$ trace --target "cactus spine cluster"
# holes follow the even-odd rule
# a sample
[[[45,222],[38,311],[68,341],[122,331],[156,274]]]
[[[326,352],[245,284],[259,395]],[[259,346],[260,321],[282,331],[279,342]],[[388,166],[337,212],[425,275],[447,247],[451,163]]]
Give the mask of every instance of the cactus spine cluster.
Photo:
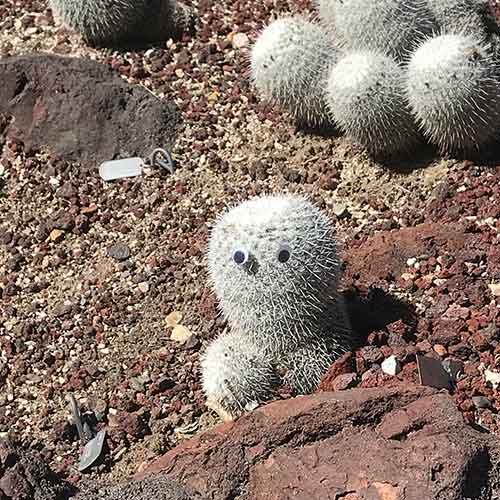
[[[328,66],[325,62],[334,63],[336,52],[328,33],[321,27],[300,16],[294,16],[278,19],[265,28],[256,42],[251,53],[251,76],[256,89],[267,99],[273,101],[288,111],[299,124],[309,126],[320,126],[329,120],[322,92],[322,82],[326,77]]]
[[[446,34],[431,38],[417,49],[410,60],[407,77],[407,94],[412,109],[423,131],[431,142],[439,146],[442,151],[456,151],[473,149],[493,139],[500,124],[500,75],[498,65],[494,62],[489,48],[479,39],[471,35],[453,34]]]
[[[265,196],[251,199],[224,213],[214,226],[209,242],[208,261],[210,278],[223,314],[230,326],[230,333],[216,339],[208,349],[203,360],[203,386],[208,400],[218,405],[233,416],[240,414],[247,406],[270,398],[278,380],[297,393],[307,393],[315,389],[324,373],[335,359],[350,347],[351,331],[343,301],[337,290],[340,274],[340,264],[332,225],[326,215],[304,198],[297,196]]]
[[[371,153],[380,156],[409,151],[418,141],[420,130],[430,142],[439,145],[444,153],[464,152],[483,145],[492,139],[497,124],[500,95],[498,91],[498,63],[500,56],[500,30],[489,15],[486,0],[316,0],[319,16],[318,24],[301,20],[301,30],[291,18],[279,19],[271,23],[257,40],[252,50],[252,77],[255,87],[310,125],[322,121],[316,117],[328,115],[327,127],[341,130]]]
[[[349,53],[332,68],[326,87],[327,102],[333,118],[343,131],[355,142],[363,146],[370,152],[376,155],[380,153],[390,154],[403,150],[409,150],[417,143],[418,135],[411,113],[406,104],[403,69],[390,57],[377,52],[366,50]]]
[[[113,46],[136,42],[154,42],[179,37],[183,32],[192,28],[193,16],[189,8],[173,0],[50,0],[49,3],[55,14],[61,18],[63,22],[80,34],[86,43],[96,46]]]

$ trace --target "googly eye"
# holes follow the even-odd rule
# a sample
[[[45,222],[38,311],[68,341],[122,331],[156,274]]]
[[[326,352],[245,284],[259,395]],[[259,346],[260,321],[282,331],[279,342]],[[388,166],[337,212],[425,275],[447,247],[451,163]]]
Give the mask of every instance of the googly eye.
[[[277,260],[281,263],[285,263],[290,259],[291,255],[291,250],[290,246],[286,243],[282,243],[279,248],[277,254]]]
[[[238,265],[242,265],[249,261],[249,255],[248,251],[244,248],[239,248],[234,251],[232,257],[233,261]]]

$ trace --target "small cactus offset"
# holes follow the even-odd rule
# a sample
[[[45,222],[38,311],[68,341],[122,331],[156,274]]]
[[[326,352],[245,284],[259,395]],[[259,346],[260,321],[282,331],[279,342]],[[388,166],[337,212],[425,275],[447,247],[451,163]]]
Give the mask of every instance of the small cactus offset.
[[[340,274],[340,262],[337,255],[336,242],[332,225],[326,215],[304,198],[297,196],[263,196],[246,201],[222,215],[213,228],[209,244],[208,261],[210,278],[222,311],[231,328],[231,336],[245,339],[245,351],[259,357],[265,367],[267,384],[259,382],[268,394],[275,381],[271,373],[279,373],[282,381],[298,393],[313,391],[331,363],[350,347],[352,336],[344,302],[337,290]],[[244,408],[251,398],[235,396],[236,401],[232,401],[222,383],[231,375],[208,376],[210,366],[224,365],[223,373],[237,371],[232,387],[246,386],[245,375],[239,371],[239,363],[230,359],[222,360],[221,351],[230,339],[221,336],[209,349],[204,359],[204,380],[217,380],[211,389],[205,384],[207,397],[219,399],[218,404],[230,412]],[[232,346],[239,343],[232,339]]]
[[[488,47],[479,38],[472,35],[454,34],[446,34],[431,38],[416,50],[409,63],[406,83],[408,100],[422,130],[430,142],[440,147],[443,152],[463,152],[474,149],[489,142],[497,135],[500,122],[500,82],[499,69]]]
[[[136,42],[154,42],[180,36],[183,32],[188,31],[192,28],[193,20],[193,14],[187,7],[172,0],[48,0],[55,14],[61,18],[63,22],[80,34],[85,42],[94,46],[113,46]]]
[[[390,57],[374,51],[360,51],[347,54],[331,70],[326,87],[326,98],[331,114],[332,120],[355,142],[363,146],[372,154],[391,154],[410,149],[417,144],[419,136],[413,118],[406,102],[403,69]]]
[[[237,332],[232,332],[221,335],[209,346],[202,359],[202,375],[203,387],[207,400],[207,406],[214,410],[226,420],[233,419],[246,411],[250,411],[271,397],[280,380],[270,359],[258,347],[251,339]]]
[[[329,35],[326,30],[303,17],[296,16],[277,19],[264,29],[251,50],[251,78],[256,88],[264,98],[271,100],[288,111],[300,125],[316,127],[328,125],[328,115],[323,97],[321,83],[326,75],[329,64],[335,61],[336,53]]]
[[[404,59],[408,56],[410,48],[436,27],[434,19],[426,5],[426,0],[317,0],[319,15],[322,21],[333,33],[337,42],[345,51],[362,50],[373,50],[384,53],[399,60]]]

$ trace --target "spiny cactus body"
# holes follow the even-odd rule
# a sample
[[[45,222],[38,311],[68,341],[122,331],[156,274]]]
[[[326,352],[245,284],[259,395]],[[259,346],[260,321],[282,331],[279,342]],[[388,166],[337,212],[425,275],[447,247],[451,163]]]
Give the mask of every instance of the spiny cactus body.
[[[191,11],[182,4],[177,4],[175,0],[50,0],[50,5],[54,12],[58,16],[71,28],[80,34],[86,43],[97,46],[113,46],[124,43],[137,42],[151,42],[175,38],[192,27],[193,19]]]
[[[374,50],[385,53],[397,59],[403,59],[408,55],[409,47],[414,45],[428,33],[435,29],[435,22],[424,0],[318,0],[319,15],[324,24],[333,32],[337,41],[345,51],[360,50]]]
[[[322,92],[322,82],[326,75],[329,64],[333,64],[336,58],[336,52],[330,37],[326,30],[302,17],[296,16],[282,18],[274,21],[261,33],[251,51],[251,76],[256,89],[266,98],[287,109],[300,125],[313,126],[325,126],[328,122],[328,116]]]
[[[225,420],[233,418],[246,411],[252,410],[262,402],[268,400],[275,389],[279,384],[279,377],[268,356],[250,339],[237,332],[232,332],[221,335],[209,346],[202,359],[202,367],[203,389],[207,398],[207,406],[219,413]]]
[[[411,112],[407,106],[404,87],[404,76],[402,68],[390,57],[374,51],[360,51],[350,53],[340,60],[331,70],[326,87],[326,97],[333,121],[354,141],[358,143],[374,154],[390,154],[410,149],[417,143],[418,135]]]
[[[448,34],[434,37],[425,42],[413,55],[409,63],[406,83],[408,99],[422,130],[431,142],[439,146],[443,152],[465,151],[476,148],[497,136],[500,123],[500,85],[499,70],[488,48],[477,38],[471,35]]]
[[[487,33],[485,21],[485,11],[487,7],[487,0],[427,0],[428,7],[442,33],[459,32],[464,34],[468,32],[485,37]]]
[[[304,198],[297,196],[265,196],[249,200],[224,213],[217,222],[210,237],[208,259],[210,277],[222,311],[232,330],[253,346],[253,352],[259,352],[266,365],[270,363],[295,392],[310,392],[317,386],[322,376],[334,360],[349,348],[351,341],[351,331],[343,300],[337,291],[340,274],[340,267],[333,228],[326,215]],[[217,348],[213,347],[206,355],[205,366],[215,366],[220,362],[214,359]],[[231,371],[239,365],[237,361],[228,361]],[[242,405],[223,402],[229,408]]]

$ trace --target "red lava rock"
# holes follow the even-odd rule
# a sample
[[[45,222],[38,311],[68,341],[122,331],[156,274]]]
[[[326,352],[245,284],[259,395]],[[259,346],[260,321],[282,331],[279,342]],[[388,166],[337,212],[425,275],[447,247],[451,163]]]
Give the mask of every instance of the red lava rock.
[[[434,344],[440,344],[446,347],[452,343],[456,341],[459,336],[460,331],[465,328],[465,322],[460,319],[443,319],[438,320],[435,325],[432,333],[430,339]]]
[[[149,431],[147,423],[142,412],[136,412],[130,413],[126,411],[121,411],[114,415],[109,416],[109,427],[122,430],[134,438],[140,438],[145,436]]]
[[[379,281],[392,280],[399,277],[406,268],[407,260],[418,255],[433,253],[433,249],[442,246],[446,246],[450,252],[457,251],[467,247],[473,236],[460,231],[454,224],[446,225],[430,222],[393,231],[377,233],[366,240],[363,244],[356,248],[352,248],[346,256],[348,263],[346,276],[359,276],[361,284],[372,285]]]
[[[331,387],[333,391],[339,391],[349,389],[356,385],[357,375],[354,373],[346,373],[348,374],[343,374],[336,377],[332,382]]]
[[[490,491],[493,499],[499,493],[498,476],[499,444],[494,438],[468,427],[449,396],[426,388],[400,385],[392,388],[356,389],[334,393],[322,393],[269,404],[244,416],[235,422],[223,424],[181,444],[147,466],[136,477],[166,477],[182,482],[204,498],[224,499],[230,497],[235,488],[245,492],[244,499],[282,499],[286,490],[295,498],[313,499],[336,497],[358,499],[365,498],[399,500],[462,500],[466,498],[478,498],[482,489]],[[439,471],[429,482],[429,470]]]
[[[339,375],[347,374],[352,372],[354,365],[353,352],[347,352],[334,362],[327,372],[323,377],[319,385],[318,390],[320,392],[325,391],[329,391],[336,390],[333,387],[333,383]]]

